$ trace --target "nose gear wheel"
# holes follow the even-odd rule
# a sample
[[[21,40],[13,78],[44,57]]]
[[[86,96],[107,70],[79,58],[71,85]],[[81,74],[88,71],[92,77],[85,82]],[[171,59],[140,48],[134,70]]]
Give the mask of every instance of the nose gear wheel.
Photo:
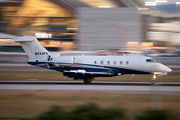
[[[155,80],[151,80],[151,84],[155,84]]]

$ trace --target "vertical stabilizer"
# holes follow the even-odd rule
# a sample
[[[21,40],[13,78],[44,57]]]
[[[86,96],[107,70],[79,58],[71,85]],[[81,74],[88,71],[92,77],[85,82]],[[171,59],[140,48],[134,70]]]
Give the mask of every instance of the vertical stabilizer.
[[[24,50],[26,52],[30,59],[35,59],[44,58],[48,58],[46,57],[50,54],[49,53],[38,41],[35,37],[31,36],[24,36],[20,37],[17,37],[12,39],[11,41],[14,41],[20,43]]]

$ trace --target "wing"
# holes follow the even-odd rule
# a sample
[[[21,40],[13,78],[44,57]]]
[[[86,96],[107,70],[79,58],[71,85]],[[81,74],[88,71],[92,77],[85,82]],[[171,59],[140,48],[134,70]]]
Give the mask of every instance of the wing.
[[[106,77],[110,76],[108,77],[112,76],[121,75],[121,73],[117,73],[119,74],[112,72],[87,72],[84,70],[71,70],[67,71],[64,71],[63,74],[65,76],[72,78],[76,80],[81,79],[91,79],[95,77],[101,77],[108,76]]]
[[[57,64],[55,64],[56,68],[56,70],[62,72],[64,76],[66,76],[70,78],[72,78],[76,80],[81,79],[91,79],[95,77],[101,77],[108,76],[106,77],[121,75],[121,73],[116,73],[118,72],[110,70],[106,69],[106,72],[103,71],[102,73],[101,71],[99,72],[91,70],[93,71],[86,71],[85,69],[69,70],[65,70]]]
[[[83,74],[88,74],[93,75],[94,74],[99,75],[97,74],[102,75],[112,75],[112,73],[108,72],[87,72],[84,70],[71,70],[67,71],[63,71],[66,73],[70,73]]]

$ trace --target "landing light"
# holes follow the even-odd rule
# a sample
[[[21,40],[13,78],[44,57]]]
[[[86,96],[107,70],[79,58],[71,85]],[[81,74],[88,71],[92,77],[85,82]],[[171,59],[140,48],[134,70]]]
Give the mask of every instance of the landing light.
[[[154,74],[153,79],[156,79],[156,75],[155,76]]]

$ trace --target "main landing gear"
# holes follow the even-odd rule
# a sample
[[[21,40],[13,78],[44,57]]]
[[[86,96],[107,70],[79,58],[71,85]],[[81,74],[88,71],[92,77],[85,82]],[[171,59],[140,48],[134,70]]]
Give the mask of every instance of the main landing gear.
[[[84,79],[84,81],[83,79],[84,83],[91,83],[92,79]]]
[[[156,75],[153,75],[151,82],[151,84],[155,84]]]

